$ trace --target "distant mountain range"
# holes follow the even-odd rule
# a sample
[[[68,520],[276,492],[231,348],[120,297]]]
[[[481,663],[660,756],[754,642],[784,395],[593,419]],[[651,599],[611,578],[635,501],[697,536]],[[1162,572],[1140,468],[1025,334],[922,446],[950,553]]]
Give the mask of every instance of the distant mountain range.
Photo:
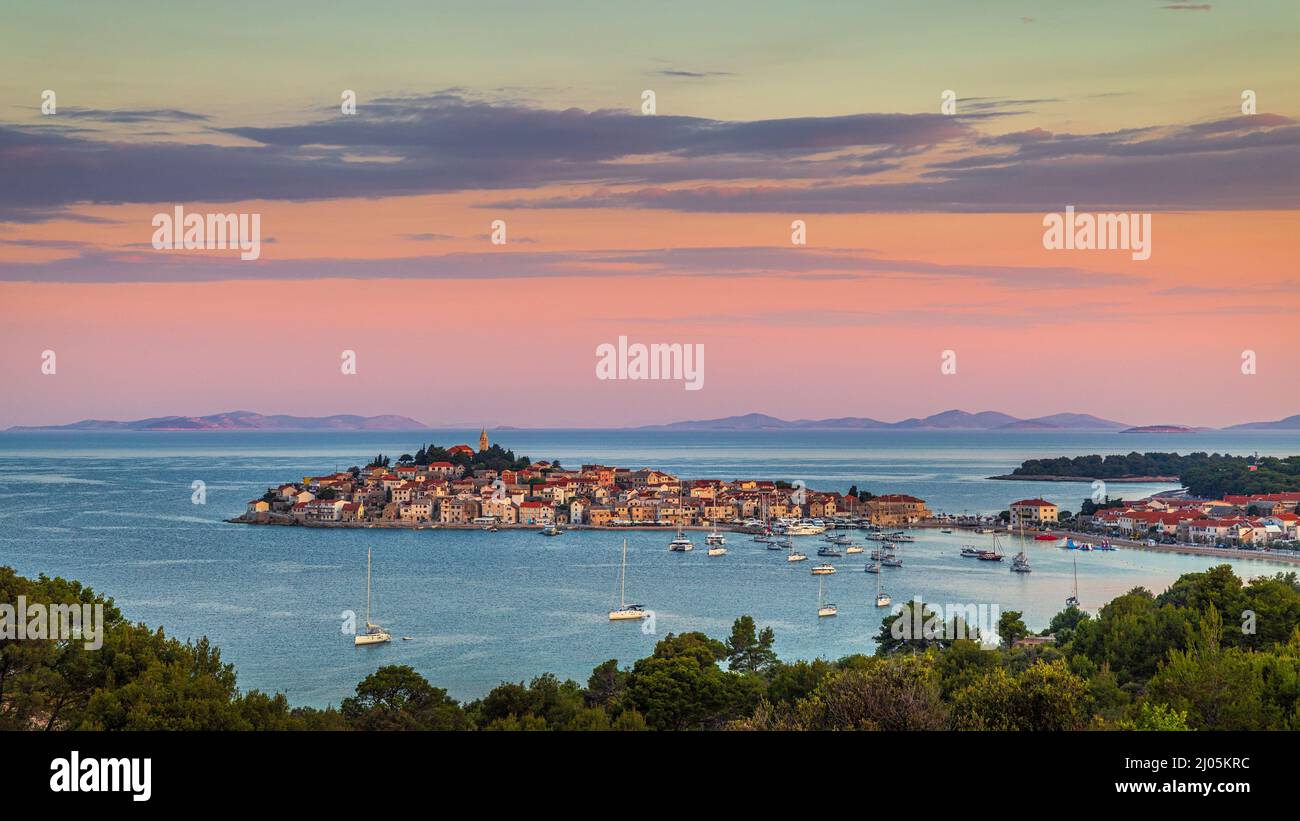
[[[843,417],[817,420],[803,419],[790,421],[759,413],[708,420],[686,421],[636,428],[640,430],[896,430],[1089,430],[1109,431],[1127,429],[1130,425],[1085,414],[1062,413],[1028,419],[1022,419],[1004,413],[991,411],[972,413],[960,410],[949,410],[922,418],[910,418],[895,422],[887,422],[865,417]]]
[[[1245,423],[1229,426],[1224,430],[1300,430],[1300,414],[1296,414],[1279,420],[1268,422],[1257,422]]]
[[[890,430],[1049,430],[1193,433],[1214,428],[1159,425],[1137,427],[1087,414],[1061,413],[1025,419],[994,411],[974,413],[960,410],[949,410],[922,418],[914,417],[895,422],[886,422],[866,417],[785,420],[759,412],[713,419],[684,421],[631,428],[646,431]],[[169,416],[127,421],[89,419],[66,425],[10,427],[10,431],[212,431],[235,430],[303,431],[389,431],[428,430],[429,426],[408,417],[397,415],[361,416],[344,414],[321,417],[266,415],[248,411],[236,411],[205,416]],[[1222,430],[1300,430],[1300,414],[1274,421],[1244,423],[1227,427]],[[493,426],[500,431],[529,429],[509,426]],[[464,425],[441,424],[441,428],[468,427]]]
[[[8,429],[14,431],[176,431],[182,430],[203,431],[256,430],[281,431],[384,431],[425,430],[427,426],[409,417],[394,415],[363,416],[342,414],[322,417],[304,417],[285,415],[264,415],[248,411],[235,411],[198,417],[188,416],[168,416],[130,421],[84,420],[72,424],[52,426],[16,426]]]
[[[960,410],[949,410],[922,418],[910,418],[895,422],[887,422],[865,417],[843,417],[815,420],[808,419],[786,420],[760,413],[753,413],[716,419],[684,421],[660,425],[643,426],[635,429],[653,431],[868,430],[1052,430],[1146,432],[1182,432],[1193,433],[1213,428],[1162,425],[1139,427],[1086,414],[1062,413],[1025,419],[994,411],[974,413]],[[1272,422],[1257,422],[1234,425],[1223,430],[1300,430],[1300,414]]]

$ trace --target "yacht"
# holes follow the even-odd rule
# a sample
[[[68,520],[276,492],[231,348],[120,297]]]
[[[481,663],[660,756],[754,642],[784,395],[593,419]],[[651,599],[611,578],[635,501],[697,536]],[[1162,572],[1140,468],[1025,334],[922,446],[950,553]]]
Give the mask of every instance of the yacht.
[[[824,524],[809,522],[799,522],[789,525],[786,529],[786,534],[793,536],[800,536],[817,535],[825,532],[826,528]]]
[[[807,556],[800,552],[791,550],[787,557],[787,562],[798,562],[807,560]]]
[[[827,546],[817,549],[817,555],[821,557],[840,557],[843,555],[837,550],[836,550],[831,546]]]
[[[819,618],[836,616],[838,612],[837,605],[824,602],[823,598],[824,580],[819,580],[819,596],[818,598],[819,604],[817,613]]]
[[[367,558],[367,598],[365,632],[354,636],[354,646],[365,646],[391,642],[391,635],[385,631],[378,625],[371,621],[371,582],[372,552],[368,547]]]
[[[951,534],[954,532],[952,528],[940,528],[940,532],[943,534]]]
[[[689,538],[684,535],[680,529],[679,529],[676,537],[669,544],[669,551],[676,552],[687,552],[693,550],[693,544]]]
[[[712,542],[708,542],[706,538],[707,552],[707,556],[721,556],[727,554],[727,548],[722,543]]]
[[[648,617],[648,612],[640,604],[627,604],[625,600],[625,580],[626,568],[627,540],[624,538],[622,559],[620,570],[620,600],[618,608],[609,612],[608,617],[610,621],[621,620],[640,620]]]
[[[902,560],[891,554],[879,560],[881,565],[887,567],[902,567],[903,565]]]
[[[864,552],[863,546],[854,544],[849,544],[845,550],[845,554],[856,554]]]
[[[879,574],[881,570],[880,564],[877,562],[872,563],[868,563],[864,569],[866,573]]]
[[[888,606],[893,602],[889,594],[885,593],[882,588],[882,580],[879,574],[877,577],[877,592],[875,602],[876,607],[883,607]]]
[[[812,567],[810,571],[812,575],[829,575],[837,572],[835,566],[828,563],[824,563]]]
[[[1020,537],[1022,542],[1021,549],[1013,558],[1010,568],[1012,572],[1019,573],[1028,573],[1032,571],[1028,557],[1024,550],[1023,544],[1025,537],[1022,523],[1020,533]]]
[[[547,525],[540,531],[541,535],[548,536],[556,536],[561,535],[563,531],[559,530],[558,526],[554,524]]]
[[[964,546],[961,550],[960,554],[962,557],[973,558],[978,558],[982,551],[972,546]]]
[[[706,536],[706,546],[725,546],[725,535],[717,530],[715,525],[711,531]]]
[[[850,536],[846,534],[835,534],[824,537],[825,541],[835,545],[846,546],[852,543],[852,540]]]

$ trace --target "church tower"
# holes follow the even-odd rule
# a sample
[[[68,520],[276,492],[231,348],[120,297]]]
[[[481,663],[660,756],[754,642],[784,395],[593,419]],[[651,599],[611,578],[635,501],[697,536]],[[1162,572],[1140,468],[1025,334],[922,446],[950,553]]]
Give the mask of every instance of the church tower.
[[[478,447],[479,452],[487,451],[490,445],[488,436],[485,429],[481,429]]]

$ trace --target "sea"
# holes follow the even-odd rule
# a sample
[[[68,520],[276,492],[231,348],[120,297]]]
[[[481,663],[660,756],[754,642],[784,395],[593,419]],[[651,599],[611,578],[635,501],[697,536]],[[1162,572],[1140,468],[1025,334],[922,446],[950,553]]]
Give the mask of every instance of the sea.
[[[863,572],[866,553],[835,559],[836,575],[812,576],[820,536],[796,540],[811,560],[797,564],[740,534],[728,535],[727,556],[706,557],[701,533],[692,553],[669,553],[666,532],[572,532],[550,539],[531,532],[336,530],[227,524],[251,500],[278,483],[366,463],[376,454],[414,453],[421,444],[477,443],[477,429],[407,432],[0,432],[0,562],[22,574],[72,577],[111,597],[126,616],[185,640],[208,636],[236,668],[241,688],[285,693],[294,705],[336,705],[381,664],[408,664],[459,700],[478,698],[502,681],[527,681],[547,671],[583,682],[595,665],[612,658],[629,665],[669,632],[700,631],[724,640],[738,615],[774,629],[778,656],[788,660],[870,653],[886,608],[875,607],[877,577]],[[1093,492],[1089,483],[990,481],[1030,458],[1139,451],[1197,451],[1285,456],[1300,453],[1300,432],[1207,432],[1165,435],[1042,431],[907,431],[664,432],[589,430],[506,430],[490,432],[494,441],[534,459],[663,469],[684,477],[802,480],[810,489],[909,493],[946,513],[996,513],[1016,499],[1041,496],[1074,511]],[[922,529],[900,551],[903,568],[886,568],[879,582],[897,606],[917,596],[937,605],[1020,611],[1031,630],[1044,628],[1076,585],[1083,607],[1092,610],[1136,586],[1160,592],[1179,576],[1227,561],[1244,578],[1289,571],[1287,566],[1256,560],[1227,560],[1133,550],[1081,553],[1027,541],[1034,572],[1016,575],[1004,564],[960,559],[961,545],[989,537]],[[373,618],[395,636],[389,645],[356,648],[344,627],[350,615],[365,622],[367,550],[373,554]],[[653,621],[611,623],[624,538],[627,542],[626,598],[655,612]],[[1177,488],[1167,484],[1111,484],[1109,494],[1133,499]],[[838,617],[817,618],[818,594],[838,605]],[[1022,543],[1008,536],[1002,547],[1013,554]]]

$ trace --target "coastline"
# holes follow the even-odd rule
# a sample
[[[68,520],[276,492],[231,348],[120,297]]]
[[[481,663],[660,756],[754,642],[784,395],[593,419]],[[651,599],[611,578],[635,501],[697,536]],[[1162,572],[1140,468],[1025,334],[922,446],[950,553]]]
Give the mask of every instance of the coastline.
[[[1109,483],[1166,483],[1181,484],[1181,479],[1176,476],[1144,476],[1105,478],[1106,477],[1047,475],[1024,475],[1009,474],[985,477],[990,480],[1027,481],[1060,482],[1082,482],[1103,481]]]

